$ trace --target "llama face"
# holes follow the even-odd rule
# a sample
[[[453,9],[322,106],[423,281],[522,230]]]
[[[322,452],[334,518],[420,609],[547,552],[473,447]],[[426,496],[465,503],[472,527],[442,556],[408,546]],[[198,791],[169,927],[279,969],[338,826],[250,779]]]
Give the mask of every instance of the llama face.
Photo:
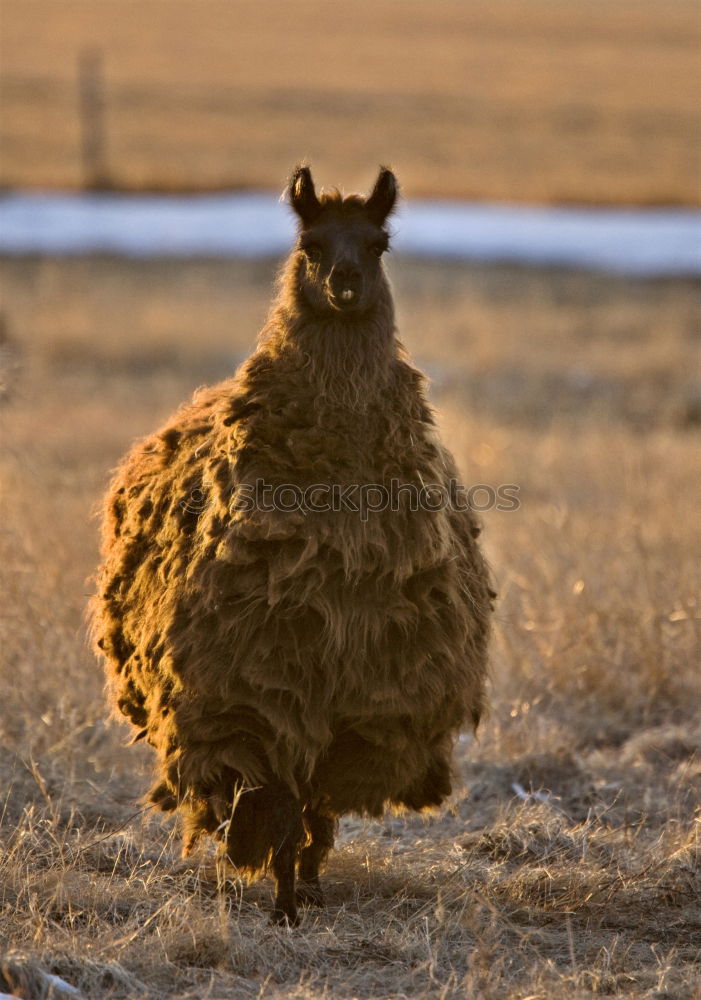
[[[350,314],[366,311],[375,304],[383,278],[381,257],[388,247],[388,235],[360,214],[344,218],[342,212],[323,211],[318,223],[302,232],[300,237],[301,261],[301,287],[307,302],[316,310]]]
[[[388,249],[389,239],[384,224],[396,201],[396,181],[390,171],[382,170],[373,191],[367,199],[354,195],[343,198],[339,193],[325,194],[317,198],[309,170],[305,167],[294,173],[290,188],[290,200],[302,223],[298,244],[299,264],[299,289],[306,304],[316,312],[353,316],[371,309],[376,304],[385,280],[380,257]]]

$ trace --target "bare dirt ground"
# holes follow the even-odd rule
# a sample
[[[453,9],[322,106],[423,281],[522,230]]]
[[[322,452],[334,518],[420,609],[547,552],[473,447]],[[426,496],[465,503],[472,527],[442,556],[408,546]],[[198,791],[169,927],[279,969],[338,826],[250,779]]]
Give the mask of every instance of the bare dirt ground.
[[[319,0],[271,1],[261,4],[206,0],[3,0],[0,28],[0,89],[2,93],[0,185],[74,187],[82,183],[78,74],[79,56],[89,50],[102,54],[105,89],[103,180],[119,187],[168,190],[252,186],[279,188],[294,162],[309,156],[323,183],[343,183],[351,189],[368,187],[379,162],[391,162],[409,194],[520,201],[646,204],[701,204],[700,168],[701,17],[696,0],[586,0],[431,0],[356,0],[350,5]]]
[[[134,437],[150,430],[199,384],[225,376],[250,349],[269,303],[272,263],[130,261],[105,259],[3,261],[2,404],[2,665],[0,669],[0,990],[31,998],[70,996],[53,975],[90,998],[179,998],[475,997],[490,1000],[576,1000],[604,995],[643,1000],[689,1000],[701,996],[701,871],[698,835],[701,816],[700,640],[701,490],[700,285],[682,280],[643,282],[593,275],[396,260],[392,266],[403,339],[433,377],[433,399],[467,482],[519,485],[519,510],[485,513],[485,537],[500,592],[493,649],[492,710],[477,739],[458,744],[463,781],[450,807],[431,817],[387,817],[381,824],[347,818],[326,872],[327,908],[305,912],[299,930],[270,926],[271,883],[245,887],[209,853],[183,862],[174,827],[140,810],[137,800],[149,781],[149,755],[142,747],[125,748],[126,730],[105,718],[101,673],[85,645],[83,610],[97,556],[93,508],[112,466]]]

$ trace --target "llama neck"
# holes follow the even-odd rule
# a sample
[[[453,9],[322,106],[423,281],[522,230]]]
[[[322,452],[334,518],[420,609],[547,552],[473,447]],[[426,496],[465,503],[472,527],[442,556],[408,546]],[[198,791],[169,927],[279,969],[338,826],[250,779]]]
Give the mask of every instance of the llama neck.
[[[270,351],[304,374],[320,407],[364,412],[385,398],[391,377],[392,363],[398,354],[399,346],[395,338],[394,310],[389,286],[384,280],[374,308],[354,317],[316,312],[298,300],[298,296],[283,295],[275,308],[265,331],[261,347]]]

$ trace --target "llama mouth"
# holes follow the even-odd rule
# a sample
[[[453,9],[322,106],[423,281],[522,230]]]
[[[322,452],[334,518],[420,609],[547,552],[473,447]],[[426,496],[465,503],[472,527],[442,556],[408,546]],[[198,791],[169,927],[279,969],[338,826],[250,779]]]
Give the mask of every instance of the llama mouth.
[[[331,306],[340,311],[352,311],[357,308],[359,300],[358,292],[350,288],[346,288],[337,293],[332,293],[330,297]]]

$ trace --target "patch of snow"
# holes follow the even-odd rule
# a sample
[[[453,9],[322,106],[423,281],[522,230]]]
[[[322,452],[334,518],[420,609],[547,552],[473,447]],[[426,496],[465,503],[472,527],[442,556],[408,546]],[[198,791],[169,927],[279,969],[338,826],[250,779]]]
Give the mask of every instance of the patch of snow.
[[[395,250],[415,256],[575,267],[640,275],[701,274],[701,211],[686,209],[601,209],[517,206],[448,202],[412,201],[404,204],[393,221]],[[258,192],[180,196],[155,196],[110,194],[10,192],[0,196],[0,254],[71,254],[97,252],[136,256],[205,256],[259,258],[286,254],[294,239],[295,227],[291,210],[273,194]]]

